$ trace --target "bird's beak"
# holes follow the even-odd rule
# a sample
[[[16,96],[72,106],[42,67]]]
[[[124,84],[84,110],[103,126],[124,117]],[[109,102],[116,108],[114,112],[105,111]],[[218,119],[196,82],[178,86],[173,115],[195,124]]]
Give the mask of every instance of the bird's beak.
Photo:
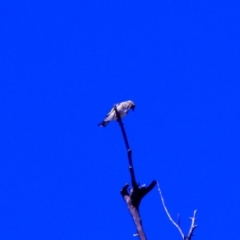
[[[133,104],[131,108],[133,112],[135,108],[135,105],[134,106]]]

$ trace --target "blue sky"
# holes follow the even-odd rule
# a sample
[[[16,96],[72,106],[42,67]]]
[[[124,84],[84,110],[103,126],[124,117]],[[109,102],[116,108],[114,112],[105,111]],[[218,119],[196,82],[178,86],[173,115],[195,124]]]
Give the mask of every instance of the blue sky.
[[[141,183],[149,183],[154,179],[159,180],[169,211],[175,219],[180,212],[183,231],[187,232],[193,210],[198,209],[198,227],[193,239],[239,239],[238,218],[240,214],[239,171],[240,116],[239,112],[240,96],[239,68],[240,60],[240,5],[238,1],[76,1],[8,1],[0,3],[0,24],[1,28],[0,51],[0,106],[1,112],[0,159],[0,238],[5,240],[80,239],[133,239],[135,228],[119,192],[122,186],[130,180],[125,147],[119,127],[115,122],[104,128],[96,127],[114,103],[131,99],[136,103],[136,110],[123,119],[133,153],[133,158],[137,179]],[[144,228],[149,239],[180,239],[180,235],[168,219],[162,206],[156,187],[142,202],[140,208]]]

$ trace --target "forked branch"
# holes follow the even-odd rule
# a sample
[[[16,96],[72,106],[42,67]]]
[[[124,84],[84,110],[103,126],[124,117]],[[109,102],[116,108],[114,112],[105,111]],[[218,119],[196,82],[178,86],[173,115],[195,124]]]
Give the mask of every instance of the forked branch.
[[[191,225],[187,236],[185,236],[180,226],[180,217],[178,214],[178,221],[176,222],[173,220],[165,204],[165,203],[160,187],[159,183],[157,181],[158,189],[163,206],[164,209],[169,219],[172,223],[178,230],[183,240],[191,240],[191,239],[193,235],[194,230],[199,226],[195,225],[196,217],[197,210],[194,210],[193,217],[190,217],[191,221]]]
[[[128,142],[127,136],[119,113],[117,110],[116,106],[116,104],[114,108],[116,113],[118,123],[119,123],[124,140],[127,152],[128,158],[129,168],[131,179],[132,187],[129,192],[128,187],[130,186],[127,184],[122,188],[121,193],[122,196],[125,201],[135,224],[137,230],[137,234],[134,234],[134,236],[138,236],[140,240],[145,240],[147,239],[145,233],[143,229],[142,223],[139,211],[139,206],[141,201],[143,197],[153,189],[156,184],[156,181],[152,181],[152,183],[148,186],[144,185],[140,186],[137,183],[134,171],[134,169],[132,161],[132,152]]]

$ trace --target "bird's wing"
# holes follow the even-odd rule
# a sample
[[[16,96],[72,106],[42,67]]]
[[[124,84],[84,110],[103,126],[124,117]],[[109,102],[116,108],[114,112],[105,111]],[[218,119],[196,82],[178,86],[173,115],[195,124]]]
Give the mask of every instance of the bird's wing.
[[[113,107],[107,115],[106,114],[105,121],[110,121],[115,119],[116,117],[116,115],[114,107]]]
[[[111,115],[114,111],[115,111],[114,106],[106,116],[107,117]]]

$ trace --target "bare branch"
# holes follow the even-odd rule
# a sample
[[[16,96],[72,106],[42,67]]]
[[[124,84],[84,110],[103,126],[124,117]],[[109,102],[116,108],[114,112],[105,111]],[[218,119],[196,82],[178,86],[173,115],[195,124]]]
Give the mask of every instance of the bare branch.
[[[183,240],[191,240],[194,230],[198,227],[195,223],[197,210],[194,210],[193,217],[191,217],[191,225],[187,236],[185,236],[180,226],[180,216],[178,213],[177,222],[173,220],[167,208],[158,182],[154,180],[148,187],[144,184],[141,186],[137,183],[134,171],[132,160],[132,151],[129,145],[127,137],[121,117],[117,109],[117,105],[115,105],[114,108],[116,115],[117,120],[120,126],[127,152],[128,158],[130,176],[131,178],[132,187],[129,191],[129,185],[128,183],[124,185],[120,192],[127,205],[129,211],[132,217],[136,227],[137,233],[132,236],[138,236],[140,240],[147,240],[145,233],[143,229],[142,222],[140,215],[139,209],[140,203],[144,196],[148,194],[152,190],[157,183],[158,189],[163,206],[164,209],[169,219],[172,223],[178,230]]]
[[[132,152],[130,148],[125,130],[119,113],[117,110],[116,105],[114,107],[119,124],[121,129],[125,144],[128,156],[129,170],[131,178],[132,187],[129,192],[128,189],[129,185],[127,184],[124,186],[120,192],[127,205],[127,206],[135,224],[137,231],[137,233],[133,236],[138,236],[140,240],[145,240],[147,239],[145,233],[143,229],[142,223],[139,211],[139,206],[142,199],[145,195],[151,191],[156,184],[156,181],[152,181],[152,183],[148,186],[144,185],[140,186],[137,183],[135,176],[134,169],[132,161]]]
[[[199,226],[195,225],[196,217],[197,210],[194,210],[193,217],[190,217],[191,221],[191,225],[188,235],[187,240],[191,240],[191,239],[193,235],[194,230]]]
[[[173,220],[165,204],[165,203],[160,187],[159,183],[157,181],[158,189],[163,206],[166,213],[169,219],[178,230],[179,231],[181,236],[183,240],[191,240],[194,231],[197,227],[197,225],[195,225],[196,217],[197,210],[194,210],[194,212],[193,217],[190,217],[191,221],[192,220],[189,232],[187,238],[184,234],[180,226],[180,216],[178,213],[178,218],[177,223]]]
[[[169,212],[168,211],[167,207],[166,207],[162,193],[160,187],[159,183],[157,181],[158,189],[162,203],[165,211],[169,219],[173,224],[179,231],[183,240],[185,240],[185,237],[180,227],[172,218]]]
[[[130,172],[132,185],[135,189],[137,186],[136,180],[133,168],[132,157],[132,151],[129,145],[127,137],[122,120],[121,119],[119,112],[117,111],[116,104],[114,107],[116,113],[117,119],[117,120],[119,123],[124,140],[128,156],[129,168],[129,169]]]

